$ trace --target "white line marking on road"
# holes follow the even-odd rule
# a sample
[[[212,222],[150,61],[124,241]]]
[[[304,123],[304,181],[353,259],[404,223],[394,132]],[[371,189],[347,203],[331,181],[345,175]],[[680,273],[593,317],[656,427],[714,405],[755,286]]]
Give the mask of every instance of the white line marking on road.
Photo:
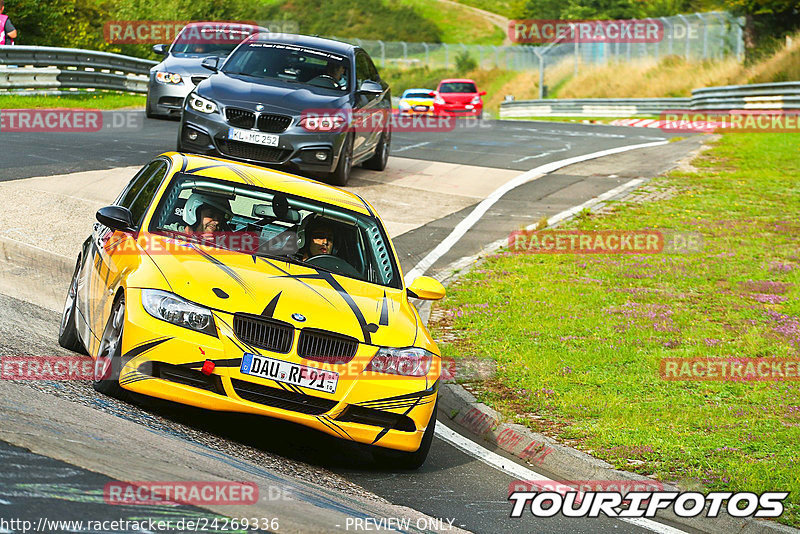
[[[421,260],[418,264],[407,273],[404,278],[406,285],[410,285],[413,280],[422,275],[439,259],[451,249],[466,233],[500,198],[513,189],[534,179],[569,165],[605,156],[624,152],[636,149],[653,147],[668,144],[667,140],[619,147],[565,159],[539,166],[516,177],[493,191],[487,198],[480,202],[468,216],[456,225],[450,234]]]
[[[3,499],[0,499],[0,505],[9,505],[12,503]]]
[[[405,146],[395,149],[390,149],[390,153],[402,152],[403,151],[424,146],[430,144],[430,142],[423,142],[412,145]]]
[[[517,480],[548,483],[553,480],[502,456],[486,449],[444,425],[436,425],[435,434],[439,438],[465,453],[513,477]],[[645,518],[612,518],[661,534],[686,534],[686,532]]]

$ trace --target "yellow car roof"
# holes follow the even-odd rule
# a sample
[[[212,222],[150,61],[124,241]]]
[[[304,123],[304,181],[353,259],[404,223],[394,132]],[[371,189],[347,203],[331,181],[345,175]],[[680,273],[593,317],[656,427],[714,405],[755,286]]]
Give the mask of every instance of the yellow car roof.
[[[237,183],[255,186],[324,202],[365,214],[371,213],[362,199],[353,193],[310,179],[280,171],[210,156],[185,154],[174,152],[169,152],[161,155],[172,159],[174,172],[196,170],[197,175]]]

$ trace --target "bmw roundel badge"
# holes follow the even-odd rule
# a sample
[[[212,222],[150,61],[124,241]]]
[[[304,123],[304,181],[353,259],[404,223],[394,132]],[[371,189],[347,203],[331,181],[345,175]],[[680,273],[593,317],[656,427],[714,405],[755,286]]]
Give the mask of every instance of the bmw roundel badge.
[[[258,104],[256,107],[256,111],[263,111],[265,108],[265,106],[261,104]]]
[[[300,322],[304,322],[306,321],[306,317],[301,314],[297,313],[293,313],[291,316],[293,320]]]

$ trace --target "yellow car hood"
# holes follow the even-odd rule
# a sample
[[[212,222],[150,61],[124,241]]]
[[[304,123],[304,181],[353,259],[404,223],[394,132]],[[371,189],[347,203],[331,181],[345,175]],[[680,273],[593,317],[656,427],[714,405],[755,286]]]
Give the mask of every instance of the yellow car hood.
[[[419,105],[432,106],[433,104],[433,98],[406,98],[401,100],[401,102],[405,102],[411,106]]]
[[[312,327],[340,333],[374,345],[402,347],[413,345],[417,337],[416,316],[403,291],[332,274],[312,267],[187,243],[169,254],[150,254],[168,281],[174,293],[201,305],[229,313],[242,312],[267,315],[293,324],[299,328]],[[301,323],[291,317],[299,313],[307,319]],[[165,240],[159,236],[154,236],[154,240]]]

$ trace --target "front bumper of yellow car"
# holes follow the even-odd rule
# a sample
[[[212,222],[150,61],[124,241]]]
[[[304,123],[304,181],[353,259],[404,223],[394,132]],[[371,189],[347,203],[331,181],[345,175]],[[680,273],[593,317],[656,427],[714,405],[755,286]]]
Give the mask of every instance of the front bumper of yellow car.
[[[141,303],[141,290],[128,288],[126,302],[126,320],[123,333],[122,356],[123,367],[119,379],[121,387],[136,393],[205,409],[262,415],[294,422],[347,440],[403,451],[416,451],[432,415],[438,390],[440,360],[436,358],[427,377],[408,377],[363,371],[379,347],[360,343],[355,356],[348,364],[331,365],[300,358],[296,353],[298,329],[289,354],[278,354],[244,345],[233,332],[233,314],[214,312],[219,337],[210,336],[157,319],[146,312]],[[240,367],[244,351],[340,374],[336,391],[332,394],[241,373]],[[208,376],[200,370],[207,361],[213,362],[214,368]]]

